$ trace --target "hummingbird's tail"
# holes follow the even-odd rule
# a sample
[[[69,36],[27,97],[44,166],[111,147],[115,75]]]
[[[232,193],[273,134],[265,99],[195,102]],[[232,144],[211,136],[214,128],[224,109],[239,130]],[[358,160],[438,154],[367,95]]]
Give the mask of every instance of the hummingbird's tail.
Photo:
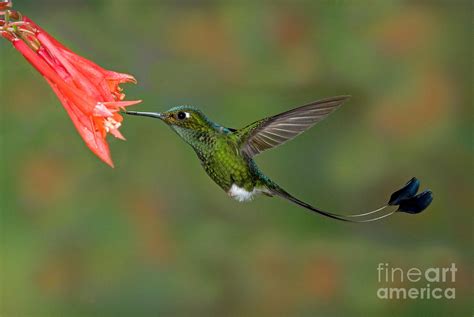
[[[387,204],[375,210],[358,214],[345,215],[328,212],[314,207],[294,197],[276,184],[271,182],[267,187],[271,194],[284,198],[300,206],[324,216],[341,221],[361,223],[377,221],[390,216],[398,212],[404,212],[412,214],[418,214],[429,206],[433,199],[432,193],[430,190],[426,190],[416,195],[420,184],[417,178],[412,178],[404,187],[392,194]],[[382,211],[391,206],[398,206],[398,209],[385,212]]]

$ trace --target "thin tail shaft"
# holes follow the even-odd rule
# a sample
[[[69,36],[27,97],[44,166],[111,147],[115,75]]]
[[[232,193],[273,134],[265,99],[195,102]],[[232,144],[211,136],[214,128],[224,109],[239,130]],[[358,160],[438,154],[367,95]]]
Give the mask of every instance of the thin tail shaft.
[[[416,194],[419,186],[419,182],[416,178],[412,178],[403,188],[397,191],[392,194],[388,203],[381,207],[372,211],[356,214],[346,215],[334,213],[322,210],[300,200],[287,192],[279,186],[271,181],[267,186],[272,195],[276,195],[311,211],[330,218],[342,221],[360,223],[373,222],[390,216],[394,214],[398,211],[414,214],[421,212],[432,202],[432,195],[431,191],[427,190],[417,195]],[[379,214],[389,206],[399,206],[399,208],[382,214]]]
[[[272,188],[271,192],[275,195],[285,199],[318,214],[334,219],[347,222],[353,222],[360,223],[376,221],[392,215],[395,211],[390,212],[378,217],[360,220],[354,218],[370,215],[381,211],[388,207],[388,205],[384,206],[373,211],[362,213],[363,214],[347,215],[337,214],[322,210],[311,205],[298,199],[279,187],[275,188]]]

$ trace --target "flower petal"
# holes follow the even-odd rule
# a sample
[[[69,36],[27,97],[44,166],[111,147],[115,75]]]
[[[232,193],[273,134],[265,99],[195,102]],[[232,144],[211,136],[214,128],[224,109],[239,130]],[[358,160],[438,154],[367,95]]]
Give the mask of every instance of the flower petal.
[[[97,89],[89,79],[80,72],[77,69],[63,54],[61,50],[50,40],[51,36],[47,36],[42,32],[38,32],[37,37],[41,44],[48,49],[51,54],[57,59],[68,72],[71,76],[73,80],[76,87],[80,89],[89,96],[93,98],[99,100],[103,98]]]
[[[66,59],[68,59],[71,63],[75,65],[79,72],[89,79],[96,87],[102,97],[102,101],[113,101],[115,100],[107,81],[105,75],[107,71],[94,63],[70,51],[64,50],[63,49],[63,53]]]
[[[128,74],[120,73],[111,71],[107,71],[106,76],[105,76],[108,80],[112,81],[116,81],[119,83],[132,83],[136,84],[137,82],[137,80],[132,76]]]
[[[106,107],[104,103],[100,102],[95,106],[93,113],[93,115],[98,116],[108,117],[109,116],[113,116],[113,113]]]
[[[133,101],[121,101],[107,102],[103,102],[103,104],[110,108],[114,107],[118,109],[118,108],[122,108],[130,106],[135,105],[142,102],[142,100],[137,100]]]
[[[100,133],[101,132],[96,131],[91,120],[80,111],[77,111],[77,107],[66,98],[57,87],[57,86],[46,78],[51,87],[58,97],[67,112],[78,132],[90,150],[111,167],[114,167],[109,148],[107,143]]]
[[[118,129],[110,129],[110,133],[115,137],[122,140],[126,140],[126,138],[122,135]]]

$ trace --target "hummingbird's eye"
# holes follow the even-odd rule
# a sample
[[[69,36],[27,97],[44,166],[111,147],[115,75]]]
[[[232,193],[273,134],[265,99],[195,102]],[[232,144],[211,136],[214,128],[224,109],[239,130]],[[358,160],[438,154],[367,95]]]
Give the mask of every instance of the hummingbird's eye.
[[[183,120],[188,117],[187,113],[180,111],[179,113],[178,111],[177,117],[179,120]]]

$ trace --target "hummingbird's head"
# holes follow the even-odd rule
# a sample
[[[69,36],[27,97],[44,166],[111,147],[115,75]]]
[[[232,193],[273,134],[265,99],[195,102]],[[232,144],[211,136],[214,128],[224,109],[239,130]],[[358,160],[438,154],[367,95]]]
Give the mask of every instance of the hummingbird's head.
[[[165,112],[158,113],[152,112],[146,112],[126,111],[127,114],[131,115],[144,116],[156,118],[160,119],[173,128],[176,127],[195,130],[199,131],[206,130],[212,128],[213,124],[201,111],[196,108],[189,106],[178,106],[172,108]]]
[[[189,142],[203,134],[217,129],[217,125],[211,121],[198,109],[190,106],[178,106],[172,108],[165,112],[160,113],[128,111],[126,113],[131,115],[146,116],[160,119],[164,122],[180,135],[184,140]]]
[[[208,118],[198,109],[190,106],[178,106],[172,108],[165,112],[161,113],[161,119],[171,127],[173,128],[188,129],[196,131],[205,131],[211,129],[212,125]]]

